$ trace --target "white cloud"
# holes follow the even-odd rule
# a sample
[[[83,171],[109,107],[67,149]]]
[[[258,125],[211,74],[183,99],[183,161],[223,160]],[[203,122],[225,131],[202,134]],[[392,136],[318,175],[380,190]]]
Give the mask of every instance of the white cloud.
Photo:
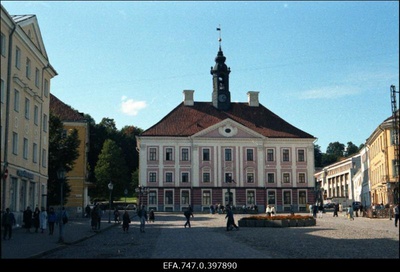
[[[147,105],[145,101],[136,101],[132,99],[128,99],[126,96],[122,96],[121,99],[121,104],[120,108],[121,112],[127,115],[132,116],[136,116],[140,110],[141,110],[147,107]]]
[[[307,90],[299,94],[300,98],[303,99],[333,99],[342,97],[347,96],[351,96],[360,93],[360,89],[356,87],[352,86],[331,86],[327,87],[323,87],[318,89],[315,89]]]

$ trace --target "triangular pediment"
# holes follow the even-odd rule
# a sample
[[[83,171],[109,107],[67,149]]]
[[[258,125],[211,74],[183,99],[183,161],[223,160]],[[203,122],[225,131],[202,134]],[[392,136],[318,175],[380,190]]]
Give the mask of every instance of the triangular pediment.
[[[47,54],[44,45],[42,37],[38,23],[36,16],[31,16],[30,18],[22,21],[18,22],[18,25],[21,27],[28,37],[45,58],[47,58]]]
[[[259,138],[264,138],[266,137],[229,118],[224,120],[197,133],[192,136],[192,138]]]

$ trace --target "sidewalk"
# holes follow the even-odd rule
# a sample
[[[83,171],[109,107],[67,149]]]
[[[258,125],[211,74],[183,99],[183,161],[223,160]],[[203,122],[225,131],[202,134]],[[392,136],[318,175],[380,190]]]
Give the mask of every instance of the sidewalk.
[[[35,233],[33,228],[31,229],[31,233],[27,233],[25,228],[14,228],[13,231],[11,240],[3,240],[3,236],[1,236],[1,259],[33,259],[38,258],[50,252],[58,250],[61,247],[65,247],[69,245],[74,244],[89,238],[98,233],[91,230],[90,219],[88,218],[70,218],[69,222],[64,227],[64,244],[58,243],[59,237],[59,225],[55,224],[54,235],[49,235],[49,231],[47,228],[44,233]],[[120,224],[115,224],[112,216],[111,223],[108,223],[108,214],[104,214],[102,218],[100,232],[115,226],[120,226]],[[135,215],[130,210],[131,218]]]

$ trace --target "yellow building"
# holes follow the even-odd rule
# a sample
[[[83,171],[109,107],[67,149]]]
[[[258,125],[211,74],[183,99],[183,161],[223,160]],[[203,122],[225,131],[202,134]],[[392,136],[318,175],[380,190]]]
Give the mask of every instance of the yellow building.
[[[76,129],[78,133],[78,137],[80,141],[80,144],[78,148],[79,156],[74,163],[73,168],[67,175],[67,180],[71,188],[70,196],[67,199],[65,206],[70,215],[82,215],[84,212],[84,208],[91,201],[88,197],[88,187],[92,184],[87,182],[87,161],[89,149],[89,124],[87,120],[83,115],[83,114],[73,109],[61,101],[51,93],[50,106],[50,112],[59,117],[63,124],[65,133]]]
[[[391,204],[399,202],[399,175],[398,166],[396,163],[395,148],[398,143],[398,139],[395,139],[394,135],[393,116],[388,118],[378,126],[367,140],[366,144],[369,148],[369,155],[370,165],[369,172],[370,182],[371,202],[375,204]],[[397,115],[400,113],[397,110]]]
[[[42,39],[38,21],[35,15],[10,15],[1,4],[1,37],[0,41],[1,75],[1,152],[1,209],[9,208],[16,215],[17,223],[20,225],[22,212],[27,206],[36,207],[47,206],[48,159],[49,119],[50,89],[50,80],[58,74],[50,63]]]

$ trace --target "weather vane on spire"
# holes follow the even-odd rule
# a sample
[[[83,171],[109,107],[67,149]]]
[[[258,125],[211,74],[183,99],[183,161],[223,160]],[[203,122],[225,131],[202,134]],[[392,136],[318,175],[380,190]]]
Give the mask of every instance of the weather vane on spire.
[[[216,28],[217,31],[219,31],[219,40],[218,38],[219,44],[220,49],[221,47],[221,40],[222,42],[221,33],[221,28],[219,23],[219,27]]]

